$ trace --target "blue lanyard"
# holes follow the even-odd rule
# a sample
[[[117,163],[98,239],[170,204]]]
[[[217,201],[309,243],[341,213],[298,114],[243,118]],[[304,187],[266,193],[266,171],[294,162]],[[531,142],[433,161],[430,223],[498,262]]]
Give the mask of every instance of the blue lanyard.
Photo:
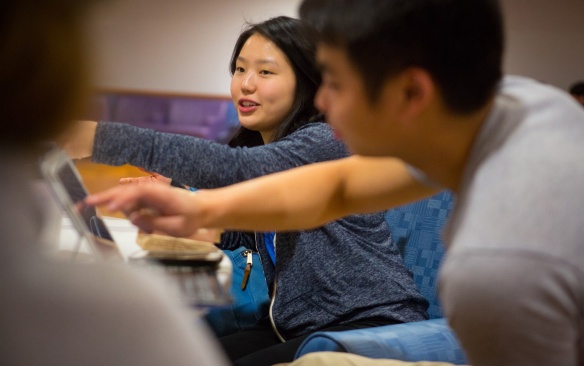
[[[265,232],[264,235],[264,242],[270,258],[274,265],[275,265],[276,261],[275,250],[275,246],[274,242],[275,236],[275,232]],[[187,189],[194,192],[198,190],[197,189],[193,187],[188,187]]]
[[[275,250],[274,238],[275,240],[275,232],[268,232],[264,233],[264,239],[265,245],[271,260],[275,266],[276,261]]]

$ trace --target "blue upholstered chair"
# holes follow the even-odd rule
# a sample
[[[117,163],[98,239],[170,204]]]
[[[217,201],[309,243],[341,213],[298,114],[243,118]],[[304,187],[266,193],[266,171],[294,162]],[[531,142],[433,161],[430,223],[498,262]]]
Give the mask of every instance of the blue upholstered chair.
[[[442,316],[441,307],[437,297],[437,274],[444,252],[441,236],[441,230],[453,206],[453,198],[450,192],[445,191],[424,200],[390,210],[386,214],[386,219],[408,267],[412,271],[414,279],[420,290],[430,303],[428,310],[429,320],[418,322],[339,332],[317,332],[309,336],[302,344],[296,354],[296,358],[311,352],[332,351],[353,353],[372,358],[384,358],[408,361],[439,361],[457,364],[466,364],[466,358],[455,336]]]

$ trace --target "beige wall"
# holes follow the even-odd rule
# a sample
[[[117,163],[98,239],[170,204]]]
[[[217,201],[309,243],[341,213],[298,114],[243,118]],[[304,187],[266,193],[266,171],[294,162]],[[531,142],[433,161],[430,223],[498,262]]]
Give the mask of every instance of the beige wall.
[[[295,16],[299,0],[114,0],[97,13],[94,31],[97,46],[94,58],[97,70],[97,86],[104,88],[115,88],[184,93],[198,93],[229,96],[229,76],[228,65],[234,43],[246,21],[261,21],[275,15]]]
[[[302,0],[115,0],[97,13],[93,32],[97,44],[94,59],[98,71],[96,81],[97,87],[183,93],[196,93],[227,96],[229,92],[229,74],[227,68],[233,45],[245,21],[260,21],[275,15],[297,16],[296,8]],[[584,0],[501,0],[506,16],[508,40],[505,68],[507,72],[530,76],[565,89],[575,79],[584,79]]]
[[[567,90],[572,81],[584,80],[584,0],[502,0],[507,24],[507,52],[505,62],[506,72],[527,75]]]

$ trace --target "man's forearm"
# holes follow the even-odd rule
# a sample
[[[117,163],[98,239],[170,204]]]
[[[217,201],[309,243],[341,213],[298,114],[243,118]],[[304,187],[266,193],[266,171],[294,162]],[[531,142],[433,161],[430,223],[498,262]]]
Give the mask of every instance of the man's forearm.
[[[353,157],[336,161],[314,164],[267,176],[219,189],[201,191],[194,204],[200,208],[201,226],[246,230],[291,230],[312,228],[349,214],[379,211],[416,200],[434,193],[436,189],[430,188],[415,182],[402,162],[397,159]]]

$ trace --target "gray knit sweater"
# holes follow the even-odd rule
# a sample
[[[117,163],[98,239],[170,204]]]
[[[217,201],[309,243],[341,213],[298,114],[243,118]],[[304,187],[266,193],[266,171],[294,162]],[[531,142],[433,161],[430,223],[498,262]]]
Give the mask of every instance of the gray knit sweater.
[[[424,320],[427,303],[418,291],[409,272],[405,267],[382,213],[353,215],[312,230],[278,233],[276,237],[277,253],[276,267],[270,260],[261,234],[230,232],[223,234],[221,246],[228,250],[244,245],[259,252],[271,295],[276,294],[273,305],[273,319],[279,333],[285,338],[295,337],[330,326],[369,319],[391,323]],[[250,148],[232,148],[226,145],[188,136],[162,133],[125,124],[107,122],[98,124],[93,154],[93,162],[114,165],[131,164],[163,175],[197,188],[215,188],[311,163],[342,158],[349,155],[345,145],[335,138],[330,127],[324,123],[313,123],[306,125],[279,141],[262,146]]]

